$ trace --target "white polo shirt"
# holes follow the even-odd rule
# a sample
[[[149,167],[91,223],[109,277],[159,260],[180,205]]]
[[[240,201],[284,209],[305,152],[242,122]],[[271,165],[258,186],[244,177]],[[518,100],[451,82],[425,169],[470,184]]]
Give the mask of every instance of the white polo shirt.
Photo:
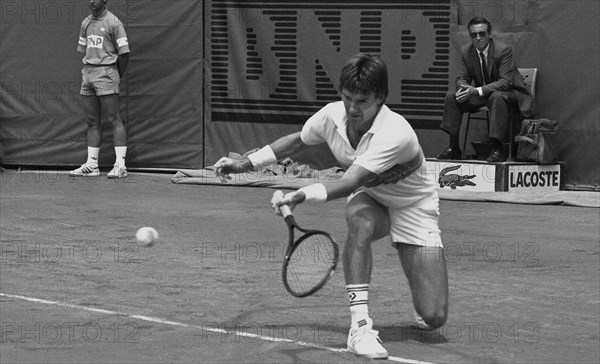
[[[302,141],[308,145],[327,143],[333,154],[344,170],[348,169],[352,164],[356,164],[380,176],[395,172],[406,176],[395,183],[383,184],[374,183],[371,187],[361,187],[365,191],[382,205],[395,208],[408,206],[436,192],[434,176],[426,173],[425,158],[415,132],[407,121],[400,115],[390,110],[387,106],[383,105],[376,117],[371,128],[363,135],[356,149],[352,148],[346,133],[347,119],[343,101],[338,101],[327,105],[309,118],[303,127],[301,134]]]

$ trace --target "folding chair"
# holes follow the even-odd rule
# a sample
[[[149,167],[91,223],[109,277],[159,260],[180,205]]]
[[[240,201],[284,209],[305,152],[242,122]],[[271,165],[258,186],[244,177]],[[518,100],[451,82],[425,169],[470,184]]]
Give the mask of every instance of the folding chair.
[[[485,120],[487,123],[487,127],[489,131],[489,110],[487,106],[483,106],[476,111],[468,113],[462,152],[463,150],[463,159],[466,152],[466,148],[470,124],[471,119],[478,120]],[[519,72],[521,73],[525,85],[535,101],[535,95],[537,72],[537,68],[519,68]],[[514,122],[522,119],[522,116],[518,108],[511,107],[509,110],[509,150],[508,161],[511,161],[513,157],[514,140],[513,131]],[[485,113],[485,116],[475,116],[480,113]]]

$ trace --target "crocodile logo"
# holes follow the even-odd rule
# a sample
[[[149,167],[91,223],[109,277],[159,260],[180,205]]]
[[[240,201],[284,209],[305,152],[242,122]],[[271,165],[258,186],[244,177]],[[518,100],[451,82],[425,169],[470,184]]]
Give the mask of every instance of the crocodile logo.
[[[441,170],[439,176],[438,183],[439,181],[440,188],[446,187],[450,187],[451,189],[455,189],[458,187],[471,186],[475,186],[476,184],[469,180],[474,178],[477,175],[466,175],[462,176],[457,174],[446,174],[449,172],[459,169],[462,165],[457,165],[455,166],[447,167]]]

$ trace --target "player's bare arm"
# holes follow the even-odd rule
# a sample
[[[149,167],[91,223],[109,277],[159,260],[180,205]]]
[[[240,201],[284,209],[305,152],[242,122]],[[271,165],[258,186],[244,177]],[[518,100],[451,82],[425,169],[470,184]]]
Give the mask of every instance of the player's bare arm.
[[[298,204],[308,200],[315,200],[328,201],[348,196],[358,188],[367,184],[367,183],[378,175],[361,166],[353,164],[336,183],[330,184],[326,186],[320,183],[317,183],[287,194],[275,204],[276,206],[287,205],[292,209]]]
[[[224,183],[228,179],[230,179],[229,174],[234,173],[242,173],[255,170],[257,166],[271,163],[275,163],[279,160],[284,159],[305,148],[307,145],[303,143],[300,136],[300,131],[280,138],[257,152],[238,160],[226,157],[222,157],[214,166],[216,170],[216,174]]]
[[[358,188],[367,184],[368,181],[376,177],[376,174],[359,165],[353,164],[336,183],[332,184],[326,186],[328,200],[332,200],[348,196]]]

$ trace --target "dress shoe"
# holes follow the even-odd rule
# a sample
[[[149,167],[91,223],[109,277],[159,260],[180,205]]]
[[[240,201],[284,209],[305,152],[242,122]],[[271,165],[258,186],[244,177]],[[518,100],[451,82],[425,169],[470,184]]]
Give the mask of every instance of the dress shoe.
[[[460,149],[456,148],[448,147],[445,151],[436,156],[437,159],[453,160],[457,160],[461,159],[462,155]]]
[[[497,149],[494,149],[487,158],[486,161],[489,163],[497,163],[504,162],[506,159],[501,151]]]

